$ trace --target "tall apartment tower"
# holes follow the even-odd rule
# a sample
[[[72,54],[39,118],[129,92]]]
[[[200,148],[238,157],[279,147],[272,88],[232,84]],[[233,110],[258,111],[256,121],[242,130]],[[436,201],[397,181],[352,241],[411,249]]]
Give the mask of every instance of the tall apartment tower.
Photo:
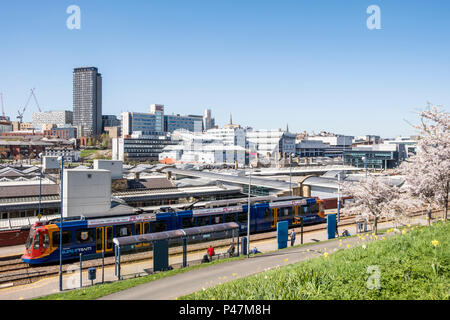
[[[203,119],[203,128],[205,131],[210,129],[214,128],[215,124],[215,119],[211,117],[211,109],[205,109]]]
[[[102,130],[102,77],[97,68],[93,67],[84,67],[82,68],[75,68],[73,74],[73,125],[78,127],[78,132],[79,136],[92,136],[101,134]]]

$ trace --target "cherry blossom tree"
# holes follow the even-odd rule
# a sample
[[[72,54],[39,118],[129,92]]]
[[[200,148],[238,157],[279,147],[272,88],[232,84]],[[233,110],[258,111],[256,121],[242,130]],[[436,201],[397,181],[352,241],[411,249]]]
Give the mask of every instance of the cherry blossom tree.
[[[405,186],[411,199],[416,199],[428,208],[429,215],[432,207],[440,207],[444,212],[443,218],[445,222],[448,217],[448,206],[450,182],[450,148],[449,117],[448,113],[444,111],[440,111],[439,107],[428,104],[427,109],[419,114],[421,121],[420,125],[413,126],[418,130],[420,135],[417,147],[417,154],[411,157],[401,165],[399,171],[405,176],[406,182]]]
[[[343,215],[357,215],[366,219],[372,218],[374,221],[374,232],[377,233],[378,220],[383,217],[390,218],[397,218],[403,211],[398,209],[404,205],[400,203],[403,198],[399,197],[400,193],[399,187],[389,185],[382,177],[376,176],[369,176],[365,179],[358,182],[345,182],[342,184],[343,192],[346,196],[353,198],[353,202],[347,202],[345,206],[342,210]]]

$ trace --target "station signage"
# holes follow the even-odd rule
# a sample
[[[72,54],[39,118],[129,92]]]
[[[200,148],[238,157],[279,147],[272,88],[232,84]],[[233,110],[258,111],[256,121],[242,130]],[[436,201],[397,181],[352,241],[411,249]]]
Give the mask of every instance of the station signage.
[[[242,212],[242,206],[233,206],[233,207],[213,208],[201,209],[193,210],[193,214],[196,215],[200,215],[219,214],[224,214],[229,213]]]
[[[151,221],[154,216],[155,215],[144,215],[140,216],[119,217],[115,218],[108,218],[102,219],[88,220],[88,225],[89,227],[102,226],[108,224],[123,224],[141,222],[147,221]]]
[[[303,200],[282,201],[283,202],[270,203],[269,206],[271,208],[275,208],[292,206],[296,206],[307,205],[307,200],[305,199],[301,199]]]

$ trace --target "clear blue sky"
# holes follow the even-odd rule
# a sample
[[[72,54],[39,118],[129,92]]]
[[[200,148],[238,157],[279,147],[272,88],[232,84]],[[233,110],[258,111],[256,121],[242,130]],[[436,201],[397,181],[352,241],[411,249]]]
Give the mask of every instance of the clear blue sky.
[[[63,109],[72,110],[72,72],[75,67],[96,65],[103,76],[103,114],[119,114],[123,111],[148,111],[151,103],[166,104],[166,113],[201,114],[206,107],[210,107],[219,125],[227,123],[231,112],[234,122],[259,128],[285,128],[288,123],[291,131],[328,131],[353,135],[379,134],[385,137],[414,134],[414,130],[404,121],[417,122],[415,112],[425,106],[427,101],[448,107],[450,103],[450,1],[350,0],[271,1],[259,0],[132,0],[128,1],[94,0],[63,0],[29,1],[0,1],[0,92],[4,93],[7,114],[15,119],[18,107],[25,104],[30,88],[35,87],[39,103],[44,110]],[[81,7],[81,30],[68,30],[66,8],[73,3]],[[373,3],[381,8],[381,30],[368,30],[366,8]],[[36,107],[31,103],[23,120],[29,120]]]

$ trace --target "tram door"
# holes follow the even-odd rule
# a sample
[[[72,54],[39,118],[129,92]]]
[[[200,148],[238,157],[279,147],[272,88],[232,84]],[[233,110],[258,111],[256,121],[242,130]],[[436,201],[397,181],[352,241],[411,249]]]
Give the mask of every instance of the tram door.
[[[299,225],[301,222],[301,208],[298,207],[300,206],[294,206],[293,209],[294,209],[293,216],[293,220],[292,224],[295,225]]]
[[[278,220],[278,214],[279,208],[272,208],[271,211],[272,218],[272,222],[271,226],[272,228],[276,228]]]
[[[143,222],[141,223],[136,223],[135,228],[135,235],[147,234],[150,233],[150,222]],[[149,246],[149,243],[142,243],[144,244],[139,244],[135,246],[137,247]]]
[[[113,248],[113,231],[112,226],[108,226],[106,227],[97,227],[96,230],[96,253],[101,253],[102,251],[107,252],[111,252]]]

